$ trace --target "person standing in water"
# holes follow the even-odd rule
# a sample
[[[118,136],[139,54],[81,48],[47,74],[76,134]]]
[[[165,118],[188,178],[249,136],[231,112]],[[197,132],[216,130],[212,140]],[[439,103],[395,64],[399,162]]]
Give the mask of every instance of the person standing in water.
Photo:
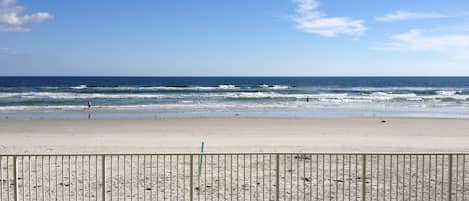
[[[88,108],[87,113],[88,111],[88,119],[91,119],[91,109],[92,105],[91,104],[91,100],[88,100],[87,104]]]

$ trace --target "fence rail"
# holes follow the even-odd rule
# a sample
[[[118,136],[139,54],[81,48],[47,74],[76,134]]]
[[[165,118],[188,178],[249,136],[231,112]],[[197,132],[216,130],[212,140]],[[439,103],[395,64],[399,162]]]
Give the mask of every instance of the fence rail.
[[[363,201],[393,200],[412,201],[454,201],[465,200],[468,196],[466,154],[462,153],[352,153],[212,153],[208,154],[110,154],[32,155],[0,155],[0,201],[133,201],[160,200],[177,201],[181,200],[198,201],[212,200],[241,201],[300,201]]]

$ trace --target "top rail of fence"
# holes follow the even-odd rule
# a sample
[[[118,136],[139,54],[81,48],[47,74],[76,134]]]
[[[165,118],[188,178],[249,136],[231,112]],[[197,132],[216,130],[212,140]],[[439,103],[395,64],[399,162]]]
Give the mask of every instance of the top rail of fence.
[[[132,155],[136,156],[139,155],[143,156],[144,155],[274,155],[278,154],[283,155],[288,155],[292,154],[297,155],[469,155],[469,152],[206,152],[202,153],[190,152],[180,152],[170,153],[166,152],[156,153],[148,152],[150,153],[0,153],[0,156],[103,156],[115,156]]]

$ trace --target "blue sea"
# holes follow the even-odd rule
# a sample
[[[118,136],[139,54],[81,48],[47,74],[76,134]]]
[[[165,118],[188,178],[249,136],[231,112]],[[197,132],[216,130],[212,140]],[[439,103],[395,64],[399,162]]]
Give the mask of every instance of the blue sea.
[[[219,117],[320,118],[369,117],[414,117],[447,118],[469,118],[469,77],[0,77],[0,119],[59,119],[114,118],[131,119]],[[87,109],[88,100],[92,104],[91,110]]]

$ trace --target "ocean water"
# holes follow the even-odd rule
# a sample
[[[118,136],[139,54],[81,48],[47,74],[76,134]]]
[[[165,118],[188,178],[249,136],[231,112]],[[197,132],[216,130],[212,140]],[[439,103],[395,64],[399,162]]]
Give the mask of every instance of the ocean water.
[[[86,118],[176,118],[221,117],[322,118],[359,117],[430,117],[453,118],[469,118],[469,77],[0,77],[0,119],[77,119]],[[87,109],[88,100],[92,102],[92,110]]]

